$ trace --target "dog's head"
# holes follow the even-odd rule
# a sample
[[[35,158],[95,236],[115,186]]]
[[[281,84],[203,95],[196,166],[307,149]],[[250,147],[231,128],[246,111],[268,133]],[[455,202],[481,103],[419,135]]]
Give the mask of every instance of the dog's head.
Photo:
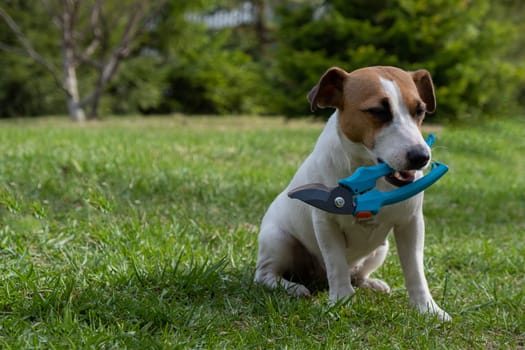
[[[423,169],[428,165],[431,157],[431,151],[421,135],[420,128],[427,112],[431,113],[435,111],[436,103],[433,84],[429,73],[425,70],[409,72],[393,67],[383,67],[378,66],[360,69],[349,73],[337,67],[330,68],[307,95],[312,109],[330,107],[337,108],[339,112],[339,126],[343,134],[352,142],[364,144],[376,162],[385,162],[398,172],[386,179],[395,185],[401,186],[414,180],[415,170]]]

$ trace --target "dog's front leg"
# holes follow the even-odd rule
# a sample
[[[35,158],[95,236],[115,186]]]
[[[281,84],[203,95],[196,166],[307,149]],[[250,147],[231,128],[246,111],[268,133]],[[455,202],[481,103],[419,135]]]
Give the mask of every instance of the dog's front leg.
[[[423,264],[425,227],[422,212],[413,217],[409,223],[394,228],[394,233],[397,249],[405,279],[405,284],[408,290],[410,304],[423,313],[435,314],[440,320],[451,320],[450,316],[437,305],[431,296],[425,276]]]
[[[350,297],[354,292],[351,282],[349,266],[346,257],[346,240],[344,234],[335,222],[330,220],[324,214],[314,215],[313,221],[316,238],[320,249],[326,270],[329,287],[329,298],[331,303]]]

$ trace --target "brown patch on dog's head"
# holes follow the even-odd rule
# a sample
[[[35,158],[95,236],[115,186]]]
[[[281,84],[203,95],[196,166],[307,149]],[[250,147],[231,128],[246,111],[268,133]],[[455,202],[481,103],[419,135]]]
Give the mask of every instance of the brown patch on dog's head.
[[[318,84],[313,87],[308,96],[312,111],[318,108],[332,107],[339,109],[339,122],[342,131],[351,141],[364,144],[369,150],[374,148],[376,134],[393,120],[391,105],[395,101],[390,101],[381,83],[380,78],[387,80],[395,81],[401,91],[404,104],[419,127],[424,119],[425,112],[434,112],[436,105],[433,84],[428,71],[420,70],[413,72],[408,72],[398,68],[377,66],[359,69],[349,73],[340,68],[332,67],[322,76]]]

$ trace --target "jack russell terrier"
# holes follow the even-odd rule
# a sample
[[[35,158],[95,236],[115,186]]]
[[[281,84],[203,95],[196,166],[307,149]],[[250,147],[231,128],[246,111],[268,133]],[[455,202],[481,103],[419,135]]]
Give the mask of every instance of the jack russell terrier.
[[[311,296],[308,285],[328,281],[329,298],[332,303],[349,298],[354,292],[354,286],[367,288],[388,293],[391,288],[383,281],[369,276],[383,263],[388,250],[387,234],[393,231],[411,305],[421,312],[435,315],[442,320],[449,320],[450,316],[438,306],[431,296],[424,273],[423,256],[425,227],[422,209],[423,192],[400,203],[384,207],[373,219],[361,220],[349,215],[337,215],[320,210],[287,196],[291,189],[310,183],[322,183],[328,186],[337,186],[338,180],[349,176],[359,167],[385,162],[397,172],[377,181],[377,188],[383,192],[412,182],[422,176],[422,170],[430,163],[431,151],[419,131],[426,113],[435,112],[436,104],[433,83],[427,70],[409,72],[393,67],[377,67],[362,68],[349,73],[337,67],[330,68],[307,95],[312,110],[328,107],[337,109],[328,121],[312,152],[300,167],[288,186],[270,205],[261,223],[255,281],[269,288],[283,287],[294,296]]]

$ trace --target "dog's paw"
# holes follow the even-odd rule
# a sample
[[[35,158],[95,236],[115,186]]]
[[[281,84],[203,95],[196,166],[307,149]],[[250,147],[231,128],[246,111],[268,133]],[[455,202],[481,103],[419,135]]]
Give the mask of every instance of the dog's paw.
[[[388,284],[385,282],[379,279],[371,278],[362,278],[358,279],[352,280],[356,287],[362,288],[366,288],[370,289],[384,293],[389,294],[391,290]]]
[[[329,305],[333,306],[341,302],[345,302],[351,298],[355,292],[354,288],[349,284],[348,287],[344,287],[337,289],[332,287],[329,291]]]
[[[444,310],[440,309],[439,311],[434,314],[438,317],[438,319],[442,321],[447,322],[452,320],[451,316],[446,312]]]
[[[422,313],[427,315],[436,317],[441,321],[451,321],[452,319],[449,314],[440,308],[434,301],[421,305],[416,306],[417,309]]]
[[[289,283],[286,287],[287,292],[292,295],[298,297],[311,297],[311,292],[304,285],[296,283]]]
[[[440,308],[436,305],[432,308],[429,308],[426,313],[426,314],[431,315],[436,317],[441,321],[445,321],[443,322],[449,321],[453,320],[452,319],[449,314]]]

